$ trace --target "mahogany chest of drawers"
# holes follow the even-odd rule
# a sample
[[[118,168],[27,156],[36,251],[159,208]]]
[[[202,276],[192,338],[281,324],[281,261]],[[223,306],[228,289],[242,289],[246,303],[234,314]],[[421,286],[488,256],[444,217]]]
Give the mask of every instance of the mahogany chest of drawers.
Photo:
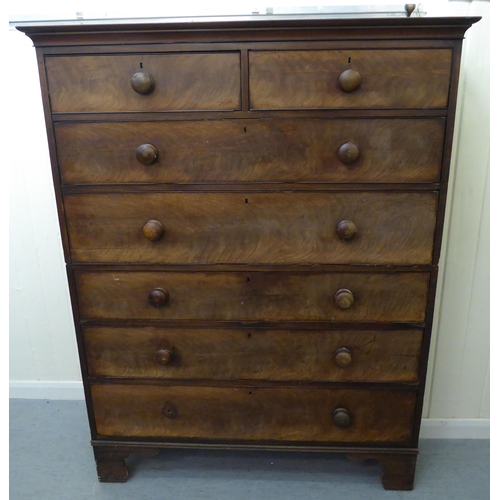
[[[477,18],[321,19],[28,27],[19,28],[32,38],[37,50],[53,173],[97,471],[100,481],[126,481],[125,458],[134,452],[149,456],[162,448],[260,449],[341,452],[356,460],[377,459],[383,467],[382,483],[386,489],[412,489],[415,469],[448,178],[463,34]]]

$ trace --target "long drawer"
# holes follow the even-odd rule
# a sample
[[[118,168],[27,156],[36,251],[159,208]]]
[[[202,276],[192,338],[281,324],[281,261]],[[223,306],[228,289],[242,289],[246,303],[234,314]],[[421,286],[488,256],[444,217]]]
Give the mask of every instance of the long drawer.
[[[398,272],[391,273],[275,272],[225,272],[83,271],[77,270],[75,276],[81,320],[93,319],[195,320],[237,321],[332,321],[424,322],[430,274],[425,272],[406,273]]]
[[[448,49],[366,50],[343,50],[250,51],[249,56],[250,96],[252,109],[308,109],[331,108],[445,108],[448,103],[448,98],[452,51]]]
[[[114,436],[172,438],[190,438],[287,441],[300,442],[389,442],[408,443],[411,437],[417,395],[413,391],[338,390],[299,388],[228,388],[185,386],[110,385],[93,385],[91,389],[97,433],[101,436]]]
[[[422,334],[422,330],[328,330],[274,330],[250,328],[240,329],[131,327],[83,327],[83,335],[89,376],[144,378],[233,380],[326,381],[413,382],[418,381],[418,375]]]
[[[73,262],[121,263],[125,262],[148,263],[279,263],[376,264],[431,264],[438,194],[434,192],[406,193],[383,192],[327,193],[136,193],[122,194],[66,195],[65,208]]]
[[[241,109],[240,56],[239,52],[227,52],[223,53],[190,53],[115,55],[70,56],[47,57],[45,59],[52,112],[67,112],[187,111],[232,110]]]
[[[384,119],[321,119],[301,118],[300,120],[280,119],[171,121],[163,122],[136,122],[56,123],[54,128],[58,146],[58,158],[63,184],[147,183],[254,182],[438,182],[440,177],[445,122],[444,118]]]

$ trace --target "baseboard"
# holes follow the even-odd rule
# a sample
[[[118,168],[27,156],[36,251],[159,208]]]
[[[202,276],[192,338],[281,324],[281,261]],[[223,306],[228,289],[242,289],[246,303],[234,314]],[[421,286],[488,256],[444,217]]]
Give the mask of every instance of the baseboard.
[[[421,427],[420,437],[423,439],[490,439],[490,419],[423,419]],[[84,400],[83,382],[37,381],[10,381],[10,398],[17,399],[71,400]]]
[[[10,381],[9,388],[9,397],[13,399],[29,399],[64,400],[84,400],[84,391],[82,382],[76,381]]]
[[[422,422],[420,436],[421,439],[490,439],[490,419],[423,419]]]

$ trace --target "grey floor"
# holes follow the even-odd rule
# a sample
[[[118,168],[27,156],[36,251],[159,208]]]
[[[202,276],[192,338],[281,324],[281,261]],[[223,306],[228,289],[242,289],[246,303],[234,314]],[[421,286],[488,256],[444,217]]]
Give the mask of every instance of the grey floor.
[[[382,468],[376,464],[364,464],[349,462],[343,455],[277,453],[273,452],[238,452],[173,450],[162,452],[154,458],[131,457],[128,462],[130,474],[127,482],[122,484],[99,483],[96,477],[84,401],[10,400],[10,500],[81,500],[92,499],[143,500],[154,499],[193,500],[199,499],[236,500],[321,500],[325,499],[356,500],[428,499],[481,500],[489,498],[489,440],[421,440],[414,491],[408,492],[384,491],[378,479]]]

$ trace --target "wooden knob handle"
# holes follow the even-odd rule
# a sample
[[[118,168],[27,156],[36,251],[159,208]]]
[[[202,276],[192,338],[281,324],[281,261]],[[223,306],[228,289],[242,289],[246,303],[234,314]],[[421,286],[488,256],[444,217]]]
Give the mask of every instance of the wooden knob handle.
[[[339,77],[339,84],[341,88],[344,92],[351,92],[359,88],[361,81],[361,76],[359,72],[351,69],[349,69],[342,72]]]
[[[352,419],[351,415],[347,409],[343,408],[336,408],[332,413],[332,418],[335,425],[340,428],[346,428],[350,426]]]
[[[152,92],[154,88],[154,81],[153,77],[149,74],[145,72],[138,72],[133,75],[131,79],[131,85],[134,91],[138,93],[143,95],[148,94]]]
[[[354,298],[353,294],[350,290],[346,289],[339,289],[335,295],[335,302],[337,306],[341,309],[347,309],[351,308],[354,304]]]
[[[138,162],[144,165],[151,165],[157,160],[158,156],[158,152],[155,146],[151,144],[141,144],[136,150],[136,158]]]
[[[149,220],[143,227],[142,232],[144,237],[149,240],[153,242],[159,240],[163,236],[164,232],[164,227],[160,221],[154,220]]]
[[[149,293],[148,299],[149,303],[154,307],[159,308],[164,306],[168,303],[169,299],[169,292],[162,288],[156,288]]]
[[[173,355],[172,351],[168,349],[159,349],[155,354],[154,358],[156,363],[166,366],[167,365],[171,362]]]
[[[416,4],[405,4],[405,10],[408,18],[409,17],[410,17],[414,10],[415,10]]]
[[[178,412],[176,407],[173,403],[169,402],[166,402],[163,407],[162,412],[165,417],[172,419],[176,418],[178,416]]]
[[[349,220],[343,220],[337,224],[336,229],[336,233],[338,237],[342,240],[348,240],[353,238],[357,232],[357,228],[353,222]]]
[[[345,368],[352,364],[352,355],[349,349],[344,347],[339,349],[335,352],[334,359],[335,364],[340,368]]]
[[[354,162],[358,159],[359,155],[359,149],[357,145],[350,141],[341,145],[338,151],[338,157],[342,163],[346,164],[350,164]]]

